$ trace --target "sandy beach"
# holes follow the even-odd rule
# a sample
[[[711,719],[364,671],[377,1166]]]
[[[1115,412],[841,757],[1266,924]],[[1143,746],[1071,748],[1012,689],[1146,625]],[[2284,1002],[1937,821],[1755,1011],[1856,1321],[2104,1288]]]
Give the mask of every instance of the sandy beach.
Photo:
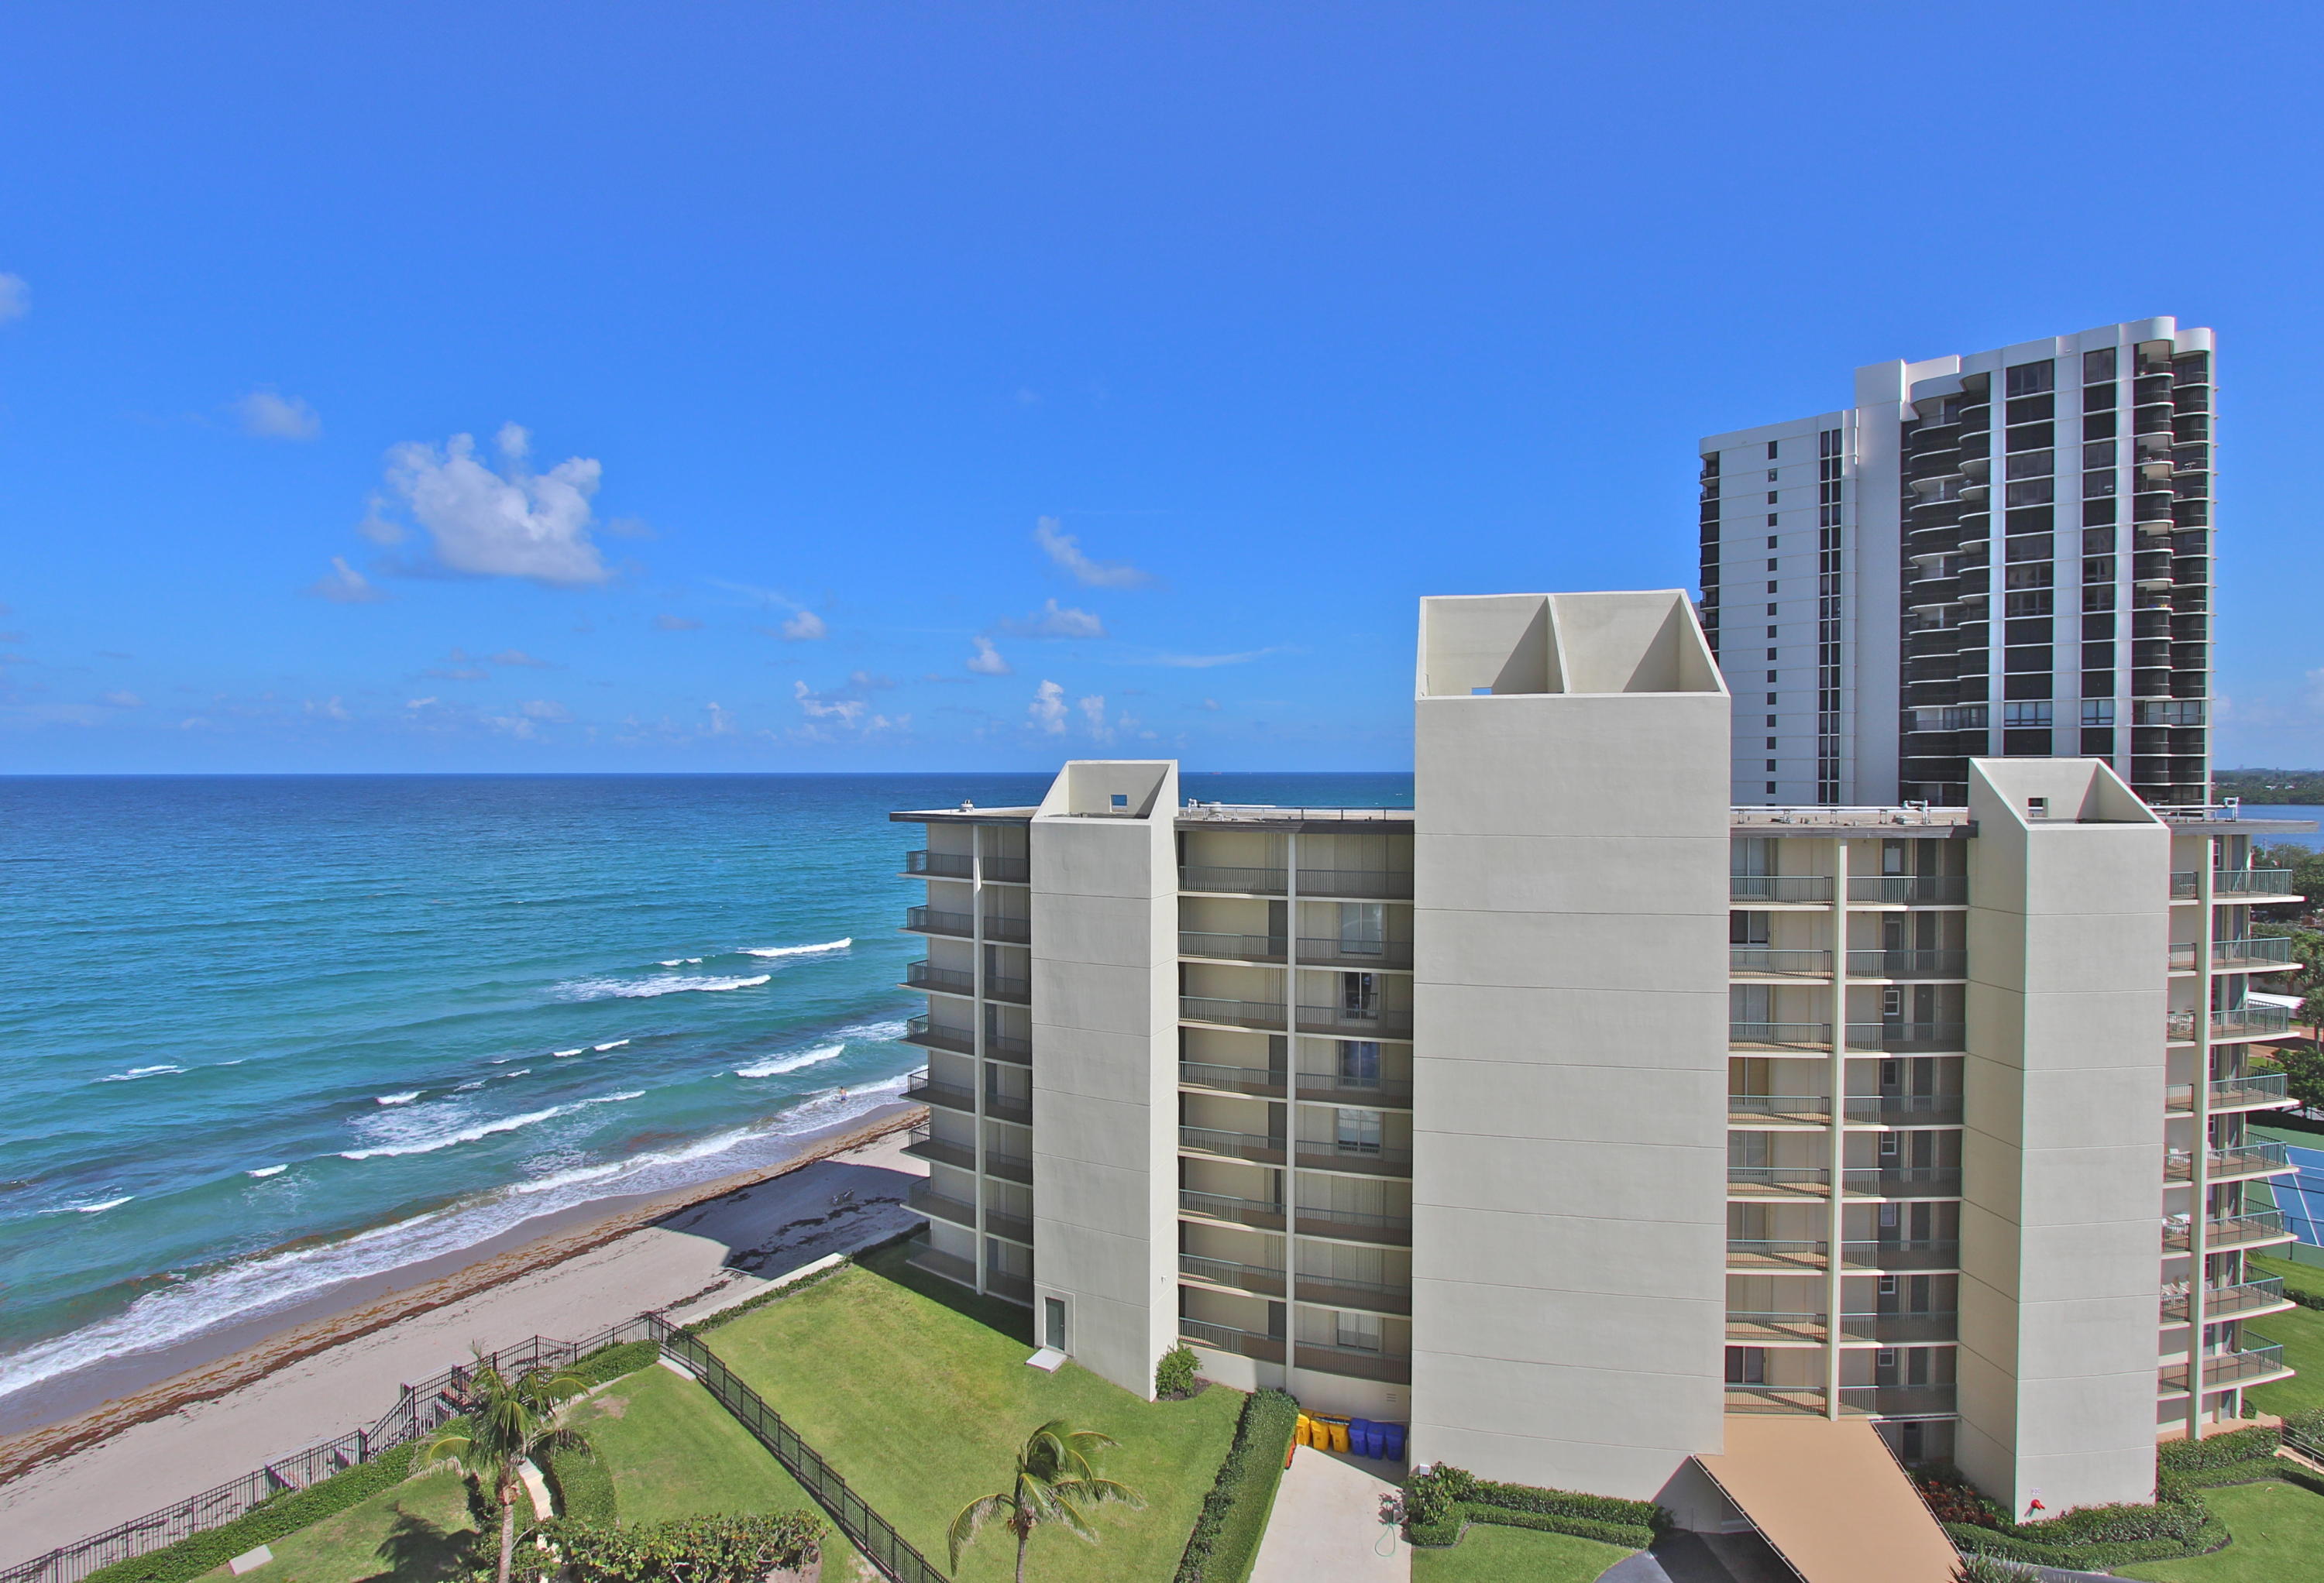
[[[473,1345],[501,1347],[534,1336],[575,1339],[650,1309],[686,1321],[745,1299],[802,1264],[889,1237],[918,1221],[901,1200],[926,1168],[902,1154],[903,1130],[926,1112],[899,1105],[828,1136],[804,1140],[802,1153],[778,1166],[652,1198],[598,1202],[551,1224],[527,1224],[513,1246],[473,1248],[451,1270],[418,1265],[199,1342],[157,1380],[155,1359],[128,1359],[63,1382],[36,1424],[0,1444],[0,1566],[14,1564],[194,1495],[273,1459],[372,1422],[393,1403],[402,1383],[425,1379],[468,1356]]]

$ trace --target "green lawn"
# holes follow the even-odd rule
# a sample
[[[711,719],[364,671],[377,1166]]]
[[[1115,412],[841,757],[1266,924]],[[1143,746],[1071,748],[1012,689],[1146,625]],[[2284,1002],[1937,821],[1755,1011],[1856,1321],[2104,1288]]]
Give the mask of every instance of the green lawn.
[[[649,1523],[691,1515],[805,1509],[829,1522],[810,1495],[697,1384],[656,1364],[616,1381],[576,1410],[571,1422],[587,1438],[613,1478],[621,1522]],[[838,1583],[862,1569],[859,1558],[835,1527],[825,1535],[825,1577]]]
[[[1111,1434],[1122,1446],[1102,1459],[1102,1471],[1144,1494],[1146,1509],[1102,1508],[1093,1518],[1102,1540],[1093,1546],[1056,1531],[1036,1534],[1027,1571],[1040,1583],[1115,1583],[1170,1578],[1231,1440],[1242,1396],[1215,1385],[1190,1402],[1150,1404],[1069,1363],[1052,1376],[1025,1367],[1030,1348],[1023,1311],[953,1295],[945,1284],[903,1267],[899,1247],[707,1332],[706,1341],[935,1564],[945,1565],[945,1532],[954,1514],[973,1498],[1005,1488],[1024,1435],[1055,1417]],[[1007,1532],[990,1528],[963,1560],[963,1583],[1009,1578],[1014,1546]]]
[[[2117,1569],[2118,1576],[2154,1583],[2285,1583],[2324,1576],[2324,1496],[2282,1482],[2204,1490],[2202,1498],[2227,1523],[2234,1540],[2227,1549],[2209,1556],[2180,1560],[2143,1563]]]
[[[1448,1549],[1416,1548],[1410,1551],[1413,1583],[1589,1583],[1632,1551],[1612,1545],[1561,1534],[1480,1523],[1470,1525],[1458,1545]]]
[[[2297,1307],[2280,1313],[2264,1315],[2253,1321],[2250,1329],[2283,1346],[2286,1364],[2299,1372],[2292,1379],[2260,1386],[2246,1394],[2248,1404],[2260,1410],[2279,1415],[2324,1405],[2324,1311]],[[2285,1277],[2288,1285],[2308,1291],[2324,1291],[2324,1270],[2252,1255],[2248,1262],[2267,1275]]]
[[[446,1470],[403,1482],[327,1519],[270,1542],[274,1560],[251,1576],[255,1583],[353,1583],[359,1579],[393,1578],[400,1583],[431,1583],[466,1575],[465,1551],[475,1534],[463,1480]],[[208,1576],[223,1578],[229,1576],[222,1566]]]

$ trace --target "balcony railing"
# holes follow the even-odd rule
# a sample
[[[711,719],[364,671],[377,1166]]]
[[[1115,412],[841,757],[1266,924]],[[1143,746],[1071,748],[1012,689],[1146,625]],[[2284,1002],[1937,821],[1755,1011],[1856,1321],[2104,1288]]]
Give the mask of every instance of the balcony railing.
[[[1821,1312],[1787,1311],[1754,1312],[1729,1310],[1726,1315],[1726,1338],[1729,1340],[1755,1341],[1774,1340],[1821,1340],[1826,1337],[1827,1316]]]
[[[975,975],[970,971],[934,967],[928,961],[923,959],[908,964],[903,983],[909,988],[972,996],[975,989]]]
[[[1180,931],[1177,948],[1182,956],[1216,958],[1255,962],[1280,964],[1287,961],[1289,942],[1286,936],[1242,934],[1234,933]]]
[[[906,1202],[908,1207],[927,1216],[973,1229],[976,1222],[975,1206],[972,1203],[943,1194],[925,1185],[916,1185],[907,1192]]]
[[[1883,876],[1850,876],[1848,886],[1848,899],[1852,903],[1880,905],[1961,905],[1967,902],[1968,881],[1966,875],[1948,875]]]
[[[976,1153],[973,1145],[936,1137],[927,1127],[910,1129],[902,1152],[916,1157],[973,1171],[976,1169]]]
[[[2235,1351],[2208,1354],[2201,1358],[2201,1382],[2204,1389],[2286,1373],[2282,1347],[2253,1336],[2246,1340],[2262,1342],[2258,1346],[2247,1345]],[[2189,1389],[2192,1370],[2188,1362],[2163,1367],[2159,1373],[2163,1390],[2182,1393]]]
[[[984,1153],[984,1169],[986,1174],[1030,1186],[1033,1180],[1033,1163],[1029,1157],[1004,1150],[988,1144]]]
[[[983,937],[988,940],[1013,943],[1028,943],[1030,940],[1030,918],[987,914],[983,920]]]
[[[1842,1386],[1840,1393],[1842,1414],[1851,1416],[1909,1417],[1950,1415],[1956,1411],[1957,1391],[1953,1384],[1913,1385]]]
[[[1280,1031],[1286,1027],[1286,1013],[1283,1004],[1206,997],[1180,996],[1180,1017],[1186,1020],[1225,1024],[1238,1026]]]
[[[907,1262],[916,1267],[973,1289],[977,1284],[977,1267],[972,1259],[940,1250],[923,1243],[909,1252]]]
[[[1260,1097],[1283,1098],[1286,1092],[1286,1073],[1227,1064],[1181,1061],[1179,1064],[1180,1082],[1192,1086]]]
[[[1295,1293],[1297,1301],[1327,1307],[1401,1315],[1411,1312],[1411,1293],[1408,1286],[1307,1273],[1298,1274]]]
[[[1181,868],[1179,883],[1182,890],[1281,896],[1287,892],[1288,871],[1285,869],[1244,867],[1189,865]]]
[[[1738,1049],[1830,1049],[1833,1030],[1831,1024],[1806,1022],[1730,1022],[1730,1047]]]
[[[1833,953],[1823,949],[1772,948],[1765,946],[1729,944],[1729,973],[1787,977],[1828,977],[1832,971]]]
[[[988,1118],[1029,1127],[1034,1120],[1030,1095],[1018,1096],[998,1092],[987,1088],[984,1093],[982,1114]]]
[[[1724,1387],[1724,1411],[1730,1414],[1824,1417],[1827,1407],[1821,1387],[1729,1384]]]
[[[2289,1102],[2287,1074],[2281,1072],[2266,1072],[2215,1080],[2209,1084],[2209,1105],[2214,1110],[2280,1105]]]
[[[1305,1100],[1351,1103],[1366,1102],[1392,1107],[1409,1106],[1414,1088],[1409,1081],[1335,1072],[1302,1072],[1296,1074],[1299,1098]]]
[[[1850,1123],[1908,1127],[1957,1125],[1962,1120],[1964,1101],[1961,1094],[1850,1095],[1845,1101],[1845,1119]]]
[[[1878,949],[1851,949],[1847,954],[1848,972],[1857,977],[1922,980],[1963,978],[1967,971],[1967,953],[1960,950]]]
[[[934,1023],[928,1016],[917,1016],[908,1019],[908,1030],[903,1042],[921,1046],[969,1054],[974,1054],[975,1043],[973,1029],[948,1026]]]
[[[1410,1148],[1355,1145],[1333,1138],[1300,1138],[1296,1141],[1296,1163],[1303,1167],[1371,1175],[1410,1176],[1413,1155]]]
[[[1853,1050],[1895,1052],[1909,1051],[1957,1051],[1965,1048],[1965,1025],[1956,1023],[1899,1021],[1872,1023],[1849,1023],[1846,1028],[1847,1048]]]
[[[911,875],[961,879],[973,878],[973,859],[967,854],[917,850],[906,852],[906,872]]]
[[[2214,896],[2297,896],[2292,885],[2292,871],[2285,869],[2251,868],[2247,869],[2219,869],[2211,871],[2211,886]]]
[[[1297,1368],[1393,1384],[1409,1384],[1411,1376],[1410,1355],[1341,1347],[1315,1341],[1300,1340],[1296,1343],[1293,1359]]]
[[[1729,1239],[1727,1243],[1728,1265],[1732,1269],[1773,1270],[1825,1268],[1829,1261],[1829,1243],[1821,1240]]]
[[[1178,1331],[1182,1339],[1223,1351],[1278,1364],[1284,1362],[1284,1340],[1230,1326],[1182,1317],[1178,1321]]]
[[[1030,1039],[988,1031],[984,1042],[985,1054],[990,1057],[1021,1064],[1029,1064],[1031,1058]]]
[[[908,908],[905,928],[911,932],[965,938],[973,937],[974,919],[972,914],[948,911],[923,906]]]
[[[917,1073],[908,1080],[906,1097],[912,1100],[971,1114],[976,1111],[976,1090],[932,1080],[927,1073]]]
[[[1880,1168],[1845,1168],[1843,1185],[1848,1193],[1885,1198],[1919,1198],[1959,1196],[1963,1174],[1959,1167],[1933,1166],[1901,1166]]]
[[[1024,1306],[1030,1306],[1034,1298],[1030,1278],[1003,1270],[987,1268],[984,1283],[986,1293]]]
[[[1299,960],[1303,965],[1328,965],[1359,969],[1379,968],[1394,970],[1410,969],[1413,962],[1413,943],[1408,940],[1349,940],[1342,938],[1301,936],[1298,943]]]
[[[2211,1010],[2209,1014],[2209,1035],[2214,1040],[2282,1035],[2291,1030],[2290,1013],[2284,1008],[2266,1005],[2248,1004],[2239,1007]],[[2172,1041],[2190,1041],[2195,1035],[2197,1013],[2191,1009],[2169,1011],[2166,1015],[2166,1037]]]
[[[1301,897],[1403,899],[1413,896],[1413,873],[1406,870],[1315,870],[1302,868],[1297,874],[1297,889]]]
[[[2173,900],[2195,899],[2199,895],[2200,875],[2195,871],[2173,871],[2171,875],[2171,896]]]
[[[2281,1278],[2270,1277],[2208,1288],[2205,1293],[2206,1321],[2219,1321],[2260,1309],[2280,1305],[2284,1300],[2284,1284]],[[2166,1323],[2185,1323],[2190,1319],[2192,1294],[2185,1292],[2166,1292],[2161,1299],[2160,1320]]]
[[[983,993],[987,999],[1018,1004],[1029,1004],[1030,983],[1028,980],[994,974],[988,971],[983,981]]]
[[[1761,1119],[1812,1124],[1828,1123],[1832,1105],[1829,1097],[1810,1095],[1794,1096],[1729,1093],[1729,1120],[1747,1121]]]
[[[986,1207],[985,1226],[986,1233],[1030,1247],[1034,1241],[1034,1226],[1030,1219],[1012,1215],[994,1208],[989,1202]]]
[[[1003,857],[988,857],[982,860],[982,878],[987,882],[1021,884],[1029,883],[1029,860],[1025,858]]]
[[[1960,1245],[1957,1239],[1900,1238],[1844,1242],[1842,1251],[1843,1263],[1847,1267],[1901,1273],[1957,1267],[1960,1261]]]
[[[1409,1246],[1412,1226],[1409,1217],[1301,1204],[1296,1208],[1295,1228],[1300,1234],[1344,1240],[1361,1241],[1384,1246]]]
[[[2280,1210],[2267,1209],[2228,1217],[2213,1217],[2206,1222],[2206,1247],[2214,1251],[2284,1239],[2289,1236]],[[2183,1219],[2166,1221],[2162,1230],[2163,1245],[2167,1251],[2190,1251],[2191,1229]]]
[[[1899,1344],[1948,1340],[1957,1335],[1958,1314],[1952,1311],[1843,1313],[1840,1329],[1842,1340]]]
[[[1831,876],[1811,875],[1730,875],[1730,901],[1747,903],[1789,904],[1829,903],[1833,897],[1833,881]]]
[[[1803,1166],[1729,1166],[1727,1173],[1729,1193],[1790,1195],[1821,1194],[1829,1189],[1831,1174],[1828,1167]]]
[[[2273,971],[2293,965],[2291,939],[2283,937],[2252,937],[2248,938],[2214,941],[2211,953],[2211,965],[2214,971]]]
[[[1343,1006],[1302,1006],[1297,1009],[1301,1032],[1342,1035],[1361,1038],[1408,1039],[1413,1032],[1412,1012],[1407,1008],[1352,1009]]]
[[[1285,1145],[1282,1139],[1213,1128],[1182,1126],[1179,1129],[1180,1146],[1195,1153],[1239,1158],[1259,1163],[1279,1164],[1285,1162]]]
[[[1178,1262],[1182,1276],[1273,1298],[1282,1298],[1286,1292],[1285,1272],[1281,1269],[1181,1253]]]
[[[2200,964],[2200,944],[2194,941],[2171,942],[2167,953],[2167,971],[2184,972],[2196,971]]]
[[[2214,1147],[2204,1150],[2207,1178],[2213,1180],[2285,1173],[2293,1169],[2284,1145],[2268,1140],[2226,1147]],[[2190,1151],[2172,1150],[2165,1154],[2165,1180],[2184,1181],[2191,1179],[2193,1160]]]
[[[1182,1190],[1179,1195],[1180,1212],[1206,1219],[1225,1221],[1265,1230],[1282,1230],[1285,1226],[1284,1206],[1263,1201],[1254,1201],[1230,1195]]]

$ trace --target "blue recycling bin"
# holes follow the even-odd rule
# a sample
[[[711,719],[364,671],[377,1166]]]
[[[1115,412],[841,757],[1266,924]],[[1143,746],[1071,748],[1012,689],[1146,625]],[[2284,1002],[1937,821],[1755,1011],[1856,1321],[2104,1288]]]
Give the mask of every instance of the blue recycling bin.
[[[1360,1419],[1351,1419],[1349,1427],[1350,1438],[1350,1450],[1355,1455],[1368,1458],[1373,1455],[1370,1439],[1373,1427],[1370,1421]]]
[[[1388,1459],[1400,1462],[1404,1459],[1406,1430],[1405,1425],[1398,1423],[1388,1423],[1381,1426],[1385,1436],[1384,1456]]]

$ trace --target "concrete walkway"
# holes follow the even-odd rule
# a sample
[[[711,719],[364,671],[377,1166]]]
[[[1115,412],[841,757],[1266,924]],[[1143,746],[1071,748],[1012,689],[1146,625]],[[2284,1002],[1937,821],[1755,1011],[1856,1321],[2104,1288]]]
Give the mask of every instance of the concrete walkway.
[[[1407,1583],[1411,1572],[1409,1552],[1398,1528],[1382,1520],[1383,1497],[1397,1494],[1400,1486],[1381,1475],[1397,1471],[1392,1464],[1337,1455],[1299,1447],[1284,1476],[1251,1577],[1251,1583],[1316,1583],[1316,1579],[1360,1579],[1370,1583]]]

